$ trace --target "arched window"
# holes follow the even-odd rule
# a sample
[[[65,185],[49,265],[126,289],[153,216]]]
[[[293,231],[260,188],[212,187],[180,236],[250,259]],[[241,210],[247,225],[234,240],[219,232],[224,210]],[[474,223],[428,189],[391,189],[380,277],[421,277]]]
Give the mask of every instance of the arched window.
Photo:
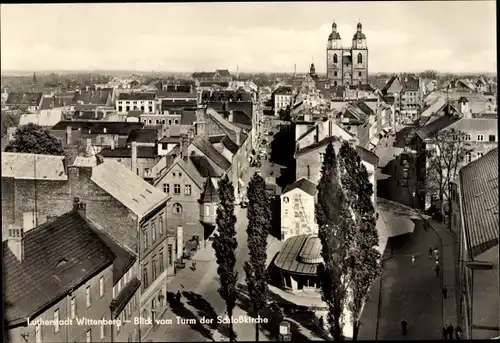
[[[362,63],[362,54],[360,53],[358,53],[357,59],[357,63],[360,64]]]
[[[182,212],[182,208],[181,204],[177,203],[176,202],[173,206],[173,213],[176,214],[181,214]]]
[[[334,54],[333,59],[333,63],[337,63],[338,61],[338,59],[337,54]]]

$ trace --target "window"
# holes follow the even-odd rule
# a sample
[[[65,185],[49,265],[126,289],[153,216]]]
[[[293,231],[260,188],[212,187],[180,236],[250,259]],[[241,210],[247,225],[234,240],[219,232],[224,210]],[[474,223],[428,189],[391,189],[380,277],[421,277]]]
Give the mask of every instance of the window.
[[[300,233],[300,222],[295,222],[295,227],[296,235],[299,235]]]
[[[363,59],[362,54],[360,53],[358,53],[357,58],[357,63],[360,64],[362,63]]]
[[[163,216],[160,215],[158,221],[159,219],[159,235],[162,236],[164,232],[164,229]]]
[[[285,209],[284,211],[284,215],[287,216],[288,214],[288,209]]]
[[[496,140],[496,136],[494,135],[489,135],[489,142],[495,142]]]
[[[179,203],[175,203],[173,206],[173,213],[176,214],[181,214],[182,212],[182,207]]]
[[[210,205],[205,205],[205,216],[210,216]]]
[[[182,178],[182,173],[180,171],[178,174],[179,179],[181,176]]]
[[[56,334],[60,331],[59,320],[59,309],[56,309],[54,312],[54,331]]]
[[[176,118],[174,121],[174,124],[179,124],[179,122]]]
[[[149,174],[150,170],[149,168],[145,168],[145,174]]]
[[[477,141],[483,141],[484,140],[484,136],[482,134],[478,134],[480,135],[477,135]]]
[[[143,285],[143,289],[147,289],[148,285],[148,278],[147,263],[143,268],[143,276],[142,274],[143,281],[142,279]]]
[[[104,293],[104,277],[100,277],[99,282],[99,291],[100,297],[103,297]]]
[[[465,158],[466,163],[470,163],[471,161],[471,153],[466,153]]]
[[[323,162],[325,153],[320,153],[319,156],[321,164]]]
[[[185,185],[185,195],[191,195],[191,185]]]
[[[159,253],[159,270],[161,274],[164,270],[164,256],[163,251]]]
[[[300,217],[300,212],[299,211],[295,211],[294,215],[295,217],[296,218]]]
[[[170,193],[170,189],[169,184],[163,184],[163,187],[164,193],[168,193],[166,194]]]
[[[153,112],[153,107],[151,106],[149,106],[149,112]]]
[[[41,324],[37,324],[35,327],[35,342],[38,343],[42,343]]]
[[[148,247],[148,236],[147,229],[146,227],[143,231],[143,247],[145,251]]]
[[[70,313],[71,319],[74,319],[76,316],[76,301],[75,297],[72,297],[70,301]]]
[[[156,223],[154,220],[151,224],[152,238],[152,239],[153,244],[156,240]]]
[[[310,167],[311,166],[307,165],[307,179],[310,179],[310,175],[311,177],[310,172]]]
[[[467,134],[465,136],[465,140],[467,141],[471,141],[471,135]]]
[[[152,261],[152,283],[155,279],[156,280],[157,273],[155,272],[157,272],[156,267],[156,256],[153,256]]]
[[[91,331],[91,329],[89,329],[86,333],[86,342],[88,343],[92,342]]]
[[[149,124],[152,124],[152,120],[150,118],[148,121]]]
[[[85,292],[86,302],[87,308],[91,306],[91,300],[90,289],[90,285],[86,287]]]
[[[156,124],[159,124],[160,122],[157,118],[156,120]]]
[[[359,72],[358,75],[361,79],[362,76],[362,72]]]
[[[481,158],[484,154],[485,153],[479,152],[477,154],[477,158]]]
[[[181,188],[180,184],[174,184],[174,194],[178,195],[180,194],[180,190]]]
[[[337,72],[335,70],[334,75],[336,78],[337,76]]]
[[[140,109],[143,113],[144,111],[144,106],[141,106]]]
[[[100,336],[101,340],[104,339],[105,334],[104,323],[105,318],[102,318],[103,322],[102,324],[101,322],[100,329]]]
[[[126,106],[126,112],[129,112],[130,110],[130,106]]]
[[[333,63],[338,63],[338,58],[337,54],[334,54],[333,59]]]
[[[122,112],[122,106],[118,106],[118,112]]]
[[[172,266],[173,262],[173,248],[172,244],[169,244],[168,247],[168,265]]]

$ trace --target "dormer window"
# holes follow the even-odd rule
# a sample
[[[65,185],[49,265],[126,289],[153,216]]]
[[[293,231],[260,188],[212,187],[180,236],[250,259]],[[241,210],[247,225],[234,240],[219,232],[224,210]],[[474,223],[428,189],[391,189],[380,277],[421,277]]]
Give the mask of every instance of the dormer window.
[[[9,237],[16,238],[21,238],[22,236],[22,229],[20,228],[9,228]]]

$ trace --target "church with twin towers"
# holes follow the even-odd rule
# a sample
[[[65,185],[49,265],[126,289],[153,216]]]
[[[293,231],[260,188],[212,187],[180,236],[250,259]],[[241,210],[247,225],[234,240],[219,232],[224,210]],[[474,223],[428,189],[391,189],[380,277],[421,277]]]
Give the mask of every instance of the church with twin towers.
[[[332,31],[329,36],[326,49],[327,67],[327,77],[333,86],[343,86],[345,87],[363,85],[368,83],[368,51],[366,37],[362,30],[362,23],[357,23],[357,32],[353,35],[351,47],[343,47],[341,37],[337,29],[337,24],[333,22],[332,27]]]

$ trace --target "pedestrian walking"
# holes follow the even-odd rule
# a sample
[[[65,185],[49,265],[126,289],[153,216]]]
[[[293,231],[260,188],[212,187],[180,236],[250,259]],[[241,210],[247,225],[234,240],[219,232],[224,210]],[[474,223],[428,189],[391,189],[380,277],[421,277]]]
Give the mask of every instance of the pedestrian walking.
[[[413,265],[415,261],[415,257],[413,254],[412,256],[412,265]]]
[[[194,272],[196,269],[196,262],[194,259],[192,262],[192,268]]]
[[[460,325],[457,325],[456,329],[455,327],[455,334],[456,340],[460,340],[462,337],[462,331]]]
[[[401,324],[402,334],[405,335],[407,334],[407,329],[408,323],[403,319],[401,322]]]
[[[452,324],[449,324],[448,329],[448,338],[449,340],[453,340],[453,338],[454,328]]]
[[[442,331],[442,333],[444,340],[447,340],[448,336],[448,330],[447,326],[443,326]]]
[[[180,305],[181,303],[181,294],[179,290],[178,290],[176,294],[176,301],[177,305]]]
[[[443,288],[442,292],[444,300],[445,298],[446,300],[447,296],[448,290],[446,286],[446,284]]]
[[[440,266],[438,262],[437,262],[434,271],[435,269],[436,276],[439,276]]]
[[[433,249],[431,245],[430,245],[428,249],[429,259],[432,259],[433,253]]]
[[[436,261],[439,261],[439,251],[436,247],[436,249],[434,249],[434,255],[436,259]]]
[[[321,329],[323,329],[324,323],[324,321],[323,316],[321,316],[318,321],[319,327]]]

